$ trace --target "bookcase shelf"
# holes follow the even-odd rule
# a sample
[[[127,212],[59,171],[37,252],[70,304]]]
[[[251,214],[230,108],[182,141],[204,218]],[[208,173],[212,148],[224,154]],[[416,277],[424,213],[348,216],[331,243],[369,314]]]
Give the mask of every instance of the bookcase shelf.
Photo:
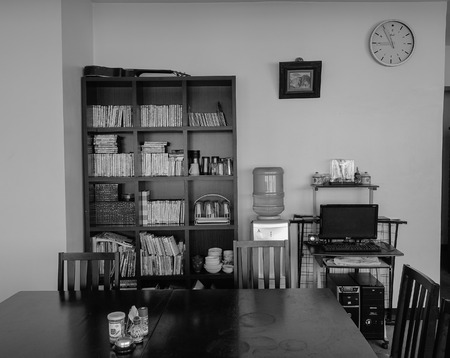
[[[220,247],[224,250],[233,250],[233,240],[237,239],[238,226],[237,205],[235,76],[188,76],[184,77],[82,77],[83,164],[84,192],[84,246],[86,251],[97,250],[95,243],[97,238],[110,235],[131,245],[122,246],[133,252],[133,261],[123,263],[134,268],[134,276],[123,277],[139,289],[152,286],[166,287],[170,286],[192,288],[199,280],[206,287],[233,287],[233,274],[210,274],[203,270],[196,274],[191,267],[191,257],[198,255],[206,256],[210,247]],[[141,236],[145,233],[153,235],[158,239],[173,236],[175,245],[184,250],[182,257],[182,274],[147,275],[141,273],[142,255],[146,249],[141,242]],[[195,200],[207,194],[218,194],[230,201],[230,223],[226,225],[195,225]],[[201,157],[232,158],[233,175],[189,175],[190,151],[199,151]],[[179,224],[167,224],[147,225],[143,223],[149,218],[148,211],[152,202],[161,211],[168,210],[169,202],[178,202],[179,212],[172,211],[166,218],[171,222],[175,216],[181,220]],[[143,158],[155,161],[156,168],[163,168],[156,161],[161,159],[164,164],[168,155],[183,156],[180,172],[158,176],[148,167]],[[164,150],[147,156],[142,156],[143,144],[163,143]],[[212,119],[199,126],[190,126],[189,116],[193,113]],[[100,196],[101,190],[109,191],[112,187],[117,191],[110,196]],[[225,118],[226,126],[215,117],[214,113]],[[122,161],[117,154],[129,154],[126,161]],[[177,249],[172,246],[172,254],[176,255]],[[169,260],[176,261],[173,255]]]

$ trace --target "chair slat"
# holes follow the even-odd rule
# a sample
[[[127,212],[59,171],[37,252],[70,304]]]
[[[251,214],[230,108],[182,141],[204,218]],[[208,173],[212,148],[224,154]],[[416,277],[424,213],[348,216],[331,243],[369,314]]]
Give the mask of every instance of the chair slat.
[[[67,264],[67,271],[68,289],[69,291],[73,291],[75,286],[75,274],[76,266],[74,261],[68,261]]]
[[[275,288],[280,288],[281,286],[281,266],[280,268],[281,260],[281,248],[279,247],[274,247],[274,274]]]

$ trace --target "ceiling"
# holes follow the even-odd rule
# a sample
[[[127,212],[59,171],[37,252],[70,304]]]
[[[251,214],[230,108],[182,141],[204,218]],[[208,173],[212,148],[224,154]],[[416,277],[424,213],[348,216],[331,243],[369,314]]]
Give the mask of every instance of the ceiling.
[[[435,2],[441,0],[91,0],[92,3],[198,3],[241,2],[274,2],[281,1],[304,2],[377,2],[381,3],[386,2]],[[446,45],[450,47],[450,25],[449,4],[447,7]],[[450,0],[445,0],[449,2]]]

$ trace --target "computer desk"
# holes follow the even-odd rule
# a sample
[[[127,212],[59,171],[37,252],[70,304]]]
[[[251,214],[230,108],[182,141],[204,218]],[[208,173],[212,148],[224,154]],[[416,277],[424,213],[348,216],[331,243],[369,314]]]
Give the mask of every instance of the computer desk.
[[[388,242],[381,244],[381,252],[324,252],[320,247],[307,243],[306,244],[311,254],[314,258],[313,263],[313,278],[318,288],[323,286],[319,273],[323,267],[327,275],[330,268],[365,269],[389,269],[388,279],[389,279],[387,320],[391,320],[393,293],[393,289],[395,266],[395,258],[398,256],[403,256],[403,253],[396,248],[398,239],[399,226],[408,222],[398,219],[391,219],[381,215],[378,219],[378,223],[388,224]],[[289,223],[297,225],[298,243],[299,247],[298,264],[298,287],[300,287],[301,279],[301,273],[303,250],[305,227],[306,224],[315,225],[320,222],[320,218],[315,216],[301,215],[294,214],[294,218]],[[363,256],[380,257],[380,265],[360,266],[356,267],[348,266],[338,266],[324,261],[327,258],[338,257],[336,256],[352,256],[359,257]],[[392,235],[392,230],[395,233]]]

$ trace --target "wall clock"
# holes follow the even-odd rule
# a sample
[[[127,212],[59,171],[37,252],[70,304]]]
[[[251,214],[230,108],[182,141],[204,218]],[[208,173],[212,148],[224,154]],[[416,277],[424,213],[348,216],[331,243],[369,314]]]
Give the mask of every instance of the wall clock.
[[[411,56],[415,47],[415,40],[414,35],[410,27],[403,22],[398,20],[386,20],[377,25],[370,36],[369,43],[370,50],[376,61],[385,66],[397,66],[406,62]]]

